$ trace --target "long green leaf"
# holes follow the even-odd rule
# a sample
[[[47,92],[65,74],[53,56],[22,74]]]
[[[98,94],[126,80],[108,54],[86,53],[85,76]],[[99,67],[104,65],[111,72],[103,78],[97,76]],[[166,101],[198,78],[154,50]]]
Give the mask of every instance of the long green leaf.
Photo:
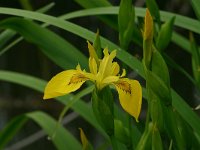
[[[200,0],[192,0],[190,1],[195,12],[198,19],[200,20]]]
[[[74,68],[77,64],[78,62],[84,66],[82,67],[87,67],[87,61],[86,57],[69,43],[60,37],[56,34],[44,28],[42,28],[38,25],[34,23],[31,21],[18,18],[10,18],[0,22],[0,27],[3,28],[9,28],[18,32],[24,36],[27,40],[39,46],[44,53],[51,59],[60,66],[64,68]]]
[[[95,0],[91,1],[91,0],[90,1],[84,0],[85,1],[81,0],[73,0],[83,7],[88,8],[99,7],[106,6],[110,6],[110,3],[108,1],[102,0]]]
[[[61,126],[59,126],[56,131],[56,135],[52,138],[52,141],[58,149],[62,150],[71,149],[73,150],[77,149],[81,150],[82,148],[81,144],[65,129]],[[45,131],[50,137],[53,133],[57,123],[58,122],[51,117],[43,112],[37,111],[38,112],[27,113],[26,116],[30,118],[39,124]]]
[[[42,15],[40,19],[40,16],[41,14],[34,12],[27,11],[16,9],[4,8],[0,7],[0,13],[4,14],[8,14],[20,16],[34,19],[38,20],[54,25],[58,27],[63,28],[63,27],[59,25],[64,23],[60,23],[62,22],[57,23],[55,17],[52,21],[52,18],[49,16],[44,16]],[[78,11],[66,14],[58,18],[65,19],[70,19],[78,17],[88,16],[95,15],[116,15],[118,11],[118,7],[104,7],[100,8],[94,8],[83,10]],[[176,16],[176,20],[175,25],[182,27],[186,26],[187,28],[188,29],[195,32],[200,33],[199,29],[198,28],[200,25],[200,23],[197,21],[193,19],[179,15],[173,13],[165,12],[161,11],[162,21],[166,21],[170,19],[171,17]],[[185,42],[182,42],[184,38],[182,36],[178,35],[175,33],[173,33],[172,40],[178,45],[182,47],[187,51],[189,52],[191,50],[188,48],[188,44],[185,44]],[[145,12],[146,11],[142,8],[136,8],[136,15],[139,16],[143,16]],[[188,43],[185,39],[184,41],[185,41]]]
[[[15,45],[18,41],[21,41],[19,40],[18,39],[16,43],[15,41],[8,45],[7,44],[8,41],[13,38],[16,34],[16,32],[12,31],[9,29],[6,30],[2,32],[1,31],[0,38],[0,55],[1,55],[8,50],[11,46]],[[45,6],[35,11],[42,13],[44,13],[51,9],[54,5],[54,3],[50,3]],[[3,45],[7,45],[5,47],[7,48],[2,48],[5,46]],[[20,39],[22,39],[21,37]],[[13,43],[15,44],[12,44]]]
[[[51,136],[56,126],[57,121],[55,120],[51,117],[43,112],[38,111],[34,111],[36,112],[33,112],[25,114],[18,116],[11,121],[0,133],[0,148],[2,149],[11,139],[27,121],[29,119],[30,119],[36,122],[48,135],[49,136]],[[77,149],[77,150],[81,149],[81,145],[74,137],[71,133],[67,131],[64,127],[60,126],[56,129],[57,132],[55,137],[51,139],[55,146],[58,150],[73,149]]]
[[[30,11],[17,9],[0,7],[0,14],[4,14],[18,16],[24,17],[37,20],[44,22],[60,27],[60,26],[64,21],[66,24],[66,21],[60,20],[54,17],[43,14],[36,12],[32,12]],[[200,34],[200,28],[199,30],[200,22],[194,19],[173,13],[162,11],[161,12],[161,20],[164,21],[170,20],[173,16],[176,16],[176,21],[175,19],[174,25],[178,26],[179,27],[187,29]],[[94,8],[80,11],[78,12],[83,14],[81,16],[80,14],[76,17],[87,16],[87,14],[94,15],[116,15],[118,12],[119,8],[117,7],[102,7],[100,8]],[[144,17],[145,13],[145,9],[136,7],[135,9],[136,13],[136,16]],[[57,19],[57,22],[53,22],[51,21],[56,21]]]

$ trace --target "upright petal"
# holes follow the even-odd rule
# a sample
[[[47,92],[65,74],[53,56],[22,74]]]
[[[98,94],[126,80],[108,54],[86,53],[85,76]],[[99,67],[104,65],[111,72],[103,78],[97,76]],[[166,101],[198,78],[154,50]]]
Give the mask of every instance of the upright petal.
[[[110,70],[111,73],[109,74],[115,76],[119,74],[120,68],[117,62],[113,62],[112,64],[111,71]]]
[[[89,53],[90,57],[95,59],[98,65],[99,61],[98,63],[99,59],[98,56],[94,48],[90,43],[91,42],[87,41],[88,45]]]
[[[43,99],[48,99],[64,95],[70,93],[79,89],[84,82],[89,79],[85,74],[87,74],[82,71],[78,70],[68,70],[60,73],[53,77],[48,83],[45,88],[44,95]]]
[[[112,71],[113,58],[114,59],[116,55],[116,50],[113,50],[110,54],[109,56],[108,50],[106,47],[103,52],[104,52],[104,57],[100,63],[99,69],[99,73],[102,77],[103,78],[112,74],[111,70]]]
[[[97,73],[97,68],[98,70],[96,60],[94,58],[90,57],[89,60],[89,68],[91,73],[96,75]]]
[[[114,84],[118,92],[119,96],[120,103],[123,109],[136,119],[137,122],[141,110],[142,98],[142,89],[140,83],[136,80],[131,80],[127,78],[123,78],[116,82]]]

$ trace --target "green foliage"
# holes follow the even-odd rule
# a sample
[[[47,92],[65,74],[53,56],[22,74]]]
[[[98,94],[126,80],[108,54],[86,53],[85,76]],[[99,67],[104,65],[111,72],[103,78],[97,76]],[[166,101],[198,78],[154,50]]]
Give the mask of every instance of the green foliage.
[[[167,46],[171,40],[172,35],[173,31],[173,26],[175,18],[174,16],[173,18],[172,18],[167,22],[162,25],[161,28],[160,33],[159,31],[158,36],[156,40],[156,46],[158,50],[163,51]]]
[[[112,94],[109,88],[110,87],[106,87],[99,91],[96,89],[93,91],[92,96],[92,103],[93,111],[97,119],[97,120],[102,127],[109,136],[113,136],[114,134],[114,104]]]
[[[159,8],[156,2],[156,0],[146,0],[146,3],[147,7],[156,21],[157,21],[159,25],[159,27],[161,23],[160,16]]]
[[[31,21],[18,18],[10,18],[1,22],[0,23],[0,27],[3,28],[8,28],[16,31],[19,33],[30,42],[35,44],[41,48],[42,52],[46,54],[49,58],[55,61],[55,63],[59,65],[64,68],[72,68],[76,66],[78,62],[83,65],[86,69],[86,57],[79,51],[73,46],[62,38],[60,37],[56,34],[44,28],[42,28],[38,25],[34,23]],[[59,53],[56,52],[59,51]]]
[[[28,119],[30,119],[34,121],[42,128],[43,128],[48,135],[49,136],[51,136],[56,126],[56,120],[55,120],[51,117],[43,112],[37,111],[35,112],[33,112],[25,114],[18,116],[11,121],[4,130],[1,131],[0,138],[1,139],[0,148],[2,149],[5,145],[13,136],[13,135],[17,133],[18,130],[22,127],[24,123],[26,123]],[[57,129],[57,135],[55,136],[51,139],[57,149],[62,150],[66,149],[66,144],[68,149],[81,149],[81,146],[79,142],[63,127],[59,125],[59,126]]]
[[[134,28],[135,20],[135,11],[133,6],[132,5],[132,0],[121,0],[119,11],[118,18],[118,23],[119,37],[120,45],[123,49],[127,50],[128,47],[131,40],[132,40],[133,33],[135,26]]]

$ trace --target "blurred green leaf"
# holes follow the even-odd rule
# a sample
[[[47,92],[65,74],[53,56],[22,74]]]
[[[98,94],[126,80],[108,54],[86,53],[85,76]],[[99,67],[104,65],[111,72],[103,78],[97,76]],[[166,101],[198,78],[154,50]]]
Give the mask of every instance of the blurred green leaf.
[[[156,74],[165,84],[169,89],[170,87],[170,80],[168,68],[165,62],[165,61],[162,56],[155,48],[155,46],[152,54],[152,63],[151,61],[152,68],[152,72]],[[161,70],[162,68],[162,72]]]
[[[173,18],[172,18],[168,21],[164,23],[161,27],[160,32],[159,30],[158,36],[156,40],[156,46],[158,50],[162,52],[168,45],[170,43],[173,31],[173,26],[175,18],[174,16]]]
[[[171,96],[169,87],[166,86],[166,85],[157,75],[150,71],[148,71],[147,74],[147,79],[146,79],[148,83],[149,86],[153,91],[160,99],[163,103],[164,104],[167,106],[171,105]]]
[[[176,16],[176,20],[174,24],[183,28],[186,28],[190,30],[195,32],[200,33],[200,30],[197,28],[200,26],[200,22],[197,21],[193,19],[176,14],[168,12],[161,11],[161,16],[162,21],[166,21],[170,19],[174,16]],[[83,10],[78,11],[69,13],[64,15],[59,18],[64,19],[69,19],[79,17],[95,15],[106,15],[104,14],[111,15],[116,15],[118,12],[118,7],[103,7],[101,8],[94,8]],[[7,14],[7,13],[10,14],[14,15],[23,16],[29,18],[31,17],[32,19],[41,20],[41,18],[42,18],[43,22],[46,22],[51,24],[57,26],[62,28],[61,25],[60,19],[58,24],[55,18],[52,20],[51,16],[49,19],[49,16],[43,17],[38,17],[41,15],[35,12],[26,11],[17,9],[5,8],[0,7],[0,13]],[[184,48],[185,50],[189,51],[188,44],[185,44],[183,41],[182,43],[183,39],[185,41],[183,37],[176,35],[178,34],[173,33],[172,40],[180,46]],[[138,16],[143,17],[145,13],[145,9],[136,7],[135,9],[137,17]],[[139,39],[141,38],[141,35],[135,31],[134,30],[134,34],[133,38],[136,43],[140,45],[141,43]],[[51,23],[49,21],[50,18],[51,18]],[[112,23],[115,24],[117,23]]]
[[[152,137],[151,137],[153,129],[153,124],[154,123],[150,122],[143,133],[141,138],[140,139],[139,143],[137,145],[136,150],[144,150],[149,149],[147,150],[151,149],[151,141]]]
[[[53,59],[55,63],[64,68],[75,68],[75,67],[79,62],[85,69],[87,66],[87,58],[79,51],[75,48],[69,43],[60,37],[56,34],[44,28],[42,28],[38,25],[28,20],[26,20],[19,18],[10,18],[0,22],[0,27],[3,28],[9,28],[18,32],[24,36],[28,41],[33,43],[40,47],[43,53],[45,53],[52,61]]]
[[[49,136],[51,136],[56,126],[57,121],[55,120],[51,117],[43,112],[37,111],[35,112],[33,112],[25,114],[18,116],[12,120],[11,121],[1,132],[0,135],[0,148],[3,148],[11,139],[23,125],[24,124],[25,124],[28,119],[31,119],[37,123],[48,135]],[[80,144],[64,127],[60,126],[57,129],[57,131],[56,136],[52,139],[51,139],[57,149],[62,150],[68,149],[81,149],[81,145]]]
[[[56,135],[51,139],[54,144],[59,150],[74,149],[81,149],[81,145],[65,128],[60,125],[59,126],[56,131]],[[32,119],[33,120],[39,125],[43,128],[43,130],[49,135],[47,136],[51,136],[56,126],[57,122],[56,120],[55,120],[51,117],[43,112],[37,111],[35,112],[27,113],[26,115],[27,117]]]
[[[152,137],[152,150],[163,150],[163,146],[160,134],[159,130],[155,127],[153,128]]]
[[[101,46],[101,42],[99,32],[99,30],[97,30],[96,36],[94,41],[93,44],[94,49],[95,48],[98,58],[102,58],[103,49],[102,51]]]
[[[15,135],[22,127],[27,120],[28,119],[24,117],[20,115],[21,116],[18,116],[14,118],[7,124],[5,128],[0,131],[0,149],[3,149],[6,145]]]
[[[110,3],[108,1],[104,0],[91,0],[93,1],[89,0],[83,0],[85,1],[81,0],[73,0],[83,7],[88,8],[99,7],[106,6],[110,6]]]
[[[198,19],[200,20],[200,0],[193,0],[189,1],[191,2],[193,8]]]
[[[132,133],[129,133],[128,128],[126,128],[122,122],[122,121],[115,119],[114,122],[114,130],[115,136],[119,141],[123,143],[128,147],[130,146],[128,145],[132,145],[130,135]]]
[[[157,22],[159,26],[161,25],[160,16],[159,8],[156,2],[156,0],[146,0],[146,4],[148,9],[150,10],[151,14],[153,17]]]
[[[12,8],[8,8],[0,7],[0,14],[7,14],[24,17],[37,20],[38,20],[63,28],[61,27],[64,21],[66,25],[67,23],[66,21],[60,20],[52,16],[50,16],[36,12],[33,12],[25,10],[16,9]],[[174,25],[187,29],[200,34],[200,28],[199,30],[200,23],[199,21],[191,18],[173,13],[169,12],[162,11],[160,12],[161,16],[161,20],[163,21],[167,21],[169,20],[174,16],[176,16],[176,21],[175,19]],[[120,7],[101,7],[99,8],[93,8],[85,10],[78,11],[70,14],[66,19],[77,17],[81,17],[91,15],[89,16],[96,15],[114,15],[118,14],[119,8]],[[145,9],[143,8],[141,8],[135,7],[136,16],[143,17],[144,17],[145,13]],[[52,21],[56,21],[57,19],[57,23]]]
[[[0,50],[1,48],[0,53],[2,53],[2,48],[6,45],[8,41],[12,39],[12,38],[15,34],[16,32],[13,31],[9,29],[7,30],[6,30],[2,32],[1,31],[0,38]]]
[[[135,21],[135,11],[133,6],[132,5],[132,0],[121,0],[120,5],[118,17],[118,24],[119,36],[120,46],[125,50],[127,50],[130,42],[132,39],[134,27]]]
[[[189,40],[185,38],[185,37],[174,31],[172,34],[172,41],[177,45],[184,50],[189,53],[191,53],[190,45]]]
[[[107,7],[111,6],[110,2],[106,0],[83,0],[85,1],[81,0],[73,0],[77,3],[84,8],[94,8],[103,7]],[[108,24],[110,24],[108,25],[115,29],[117,29],[117,24],[114,22],[117,22],[117,17],[113,16],[98,16],[98,18],[99,18]]]
[[[16,32],[9,29],[4,30],[6,31],[1,32],[0,37],[0,55],[1,55],[17,43],[23,39],[23,38],[20,37],[15,40],[12,42],[8,44],[7,44],[10,39],[12,39],[16,34]],[[42,13],[44,13],[51,9],[54,5],[54,3],[50,3],[45,6],[35,11]]]
[[[109,87],[106,87],[101,90],[95,89],[92,93],[92,106],[94,114],[98,122],[102,127],[106,133],[110,136],[113,136],[114,134],[114,105],[113,96]]]
[[[190,33],[190,40],[192,55],[192,68],[194,77],[197,83],[198,87],[200,87],[200,54],[199,49],[194,38],[192,33]]]

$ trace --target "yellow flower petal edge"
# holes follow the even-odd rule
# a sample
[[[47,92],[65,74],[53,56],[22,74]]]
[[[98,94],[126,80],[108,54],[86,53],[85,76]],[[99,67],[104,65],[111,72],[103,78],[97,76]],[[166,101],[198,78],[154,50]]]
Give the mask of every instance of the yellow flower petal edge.
[[[138,118],[141,110],[142,100],[142,89],[140,83],[136,80],[131,80],[127,78],[124,78],[120,79],[116,82],[114,84],[118,92],[119,96],[119,100],[121,105],[123,109],[136,119],[137,123],[138,122]]]

